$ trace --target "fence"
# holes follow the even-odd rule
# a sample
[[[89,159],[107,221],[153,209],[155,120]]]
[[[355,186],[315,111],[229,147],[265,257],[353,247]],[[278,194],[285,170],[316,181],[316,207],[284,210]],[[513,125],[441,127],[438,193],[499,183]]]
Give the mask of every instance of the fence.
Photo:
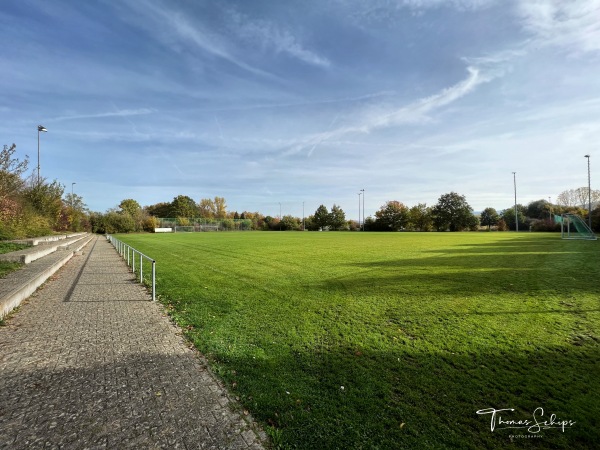
[[[254,228],[252,219],[219,219],[197,218],[186,218],[180,217],[178,218],[156,218],[158,226],[158,228],[171,228],[175,231],[185,231],[187,230],[180,227],[185,227],[189,228],[187,231],[242,231],[251,230]]]
[[[136,274],[136,260],[139,254],[139,263],[137,267],[139,274],[140,283],[144,284],[144,280],[143,276],[144,272],[144,260],[148,261],[151,265],[151,277],[152,301],[156,300],[156,261],[125,243],[117,239],[111,235],[106,235],[107,240],[114,246],[117,251],[126,261],[128,266],[132,268],[132,272]]]

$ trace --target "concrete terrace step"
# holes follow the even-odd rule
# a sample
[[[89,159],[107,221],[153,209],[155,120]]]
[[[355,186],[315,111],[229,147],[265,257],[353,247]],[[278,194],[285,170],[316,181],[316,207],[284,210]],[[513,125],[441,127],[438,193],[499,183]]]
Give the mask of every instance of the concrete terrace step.
[[[67,244],[62,244],[56,248],[49,254],[36,260],[17,271],[9,273],[6,278],[0,279],[0,318],[2,318],[29,296],[50,277],[59,269],[71,259],[76,252],[78,252],[93,239],[93,236],[86,234]]]
[[[9,262],[18,262],[24,264],[29,264],[34,261],[52,253],[60,249],[69,249],[70,246],[86,238],[87,233],[80,233],[52,241],[43,241],[43,244],[38,243],[31,247],[24,249],[0,255],[0,261]]]
[[[63,240],[88,234],[84,232],[79,232],[77,233],[71,233],[56,235],[46,236],[33,238],[13,240],[9,242],[31,245],[29,246],[36,246],[40,244],[52,243],[56,241]]]

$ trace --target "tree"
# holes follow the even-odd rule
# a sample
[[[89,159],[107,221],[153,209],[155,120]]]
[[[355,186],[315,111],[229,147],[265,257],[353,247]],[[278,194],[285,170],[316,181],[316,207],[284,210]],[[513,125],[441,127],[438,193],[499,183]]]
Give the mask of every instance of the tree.
[[[329,223],[330,218],[329,217],[329,213],[327,209],[324,205],[320,205],[315,212],[313,218],[313,224],[319,229],[323,229],[327,227]]]
[[[24,182],[21,176],[26,170],[28,165],[28,161],[27,157],[22,161],[17,160],[19,159],[13,157],[16,150],[16,145],[13,143],[9,148],[6,144],[1,152],[0,150],[0,199],[14,195],[24,188]]]
[[[201,199],[198,207],[199,211],[199,216],[203,218],[215,218],[216,212],[216,206],[213,200],[208,198],[203,198],[205,199]]]
[[[465,197],[454,192],[442,195],[439,199],[437,204],[433,207],[432,212],[434,218],[433,221],[434,225],[438,231],[460,231],[468,228],[472,226],[473,222],[472,218],[473,214],[473,210],[467,202]]]
[[[132,218],[132,219],[135,224],[135,231],[142,231],[144,228],[144,223],[147,218],[147,213],[142,209],[140,205],[136,200],[132,199],[126,199],[121,201],[119,205],[120,210],[119,213],[127,216]]]
[[[534,219],[549,219],[549,212],[551,208],[550,204],[547,200],[541,199],[536,201],[530,202],[527,206],[524,212],[527,217]]]
[[[560,193],[557,198],[557,203],[562,206],[568,207],[572,207],[576,206],[587,210],[589,206],[589,191],[588,187],[579,187],[581,188],[567,190]],[[591,198],[592,204],[596,203],[600,201],[600,190],[591,190]]]
[[[419,203],[409,209],[408,226],[412,229],[419,231],[430,231],[432,227],[432,221],[431,208],[427,207],[425,203]]]
[[[384,205],[375,213],[376,219],[376,228],[389,231],[399,231],[405,228],[408,224],[409,212],[408,208],[400,202],[395,200],[393,201],[389,201]]]
[[[338,205],[334,204],[329,215],[329,219],[328,224],[332,230],[339,230],[343,228],[346,224],[345,213]]]
[[[135,218],[137,214],[141,211],[141,207],[139,203],[135,200],[131,199],[125,199],[120,202],[119,207],[121,209],[121,213],[127,214]]]
[[[300,223],[299,219],[294,217],[290,215],[285,215],[279,223],[280,226],[282,230],[299,230],[300,228]]]
[[[87,205],[83,202],[83,198],[76,194],[68,193],[64,198],[61,216],[61,229],[65,230],[80,231],[87,227],[87,220],[86,216],[87,210]]]
[[[172,207],[172,212],[175,217],[179,217],[192,218],[198,216],[198,209],[196,204],[194,200],[188,196],[180,195],[175,197],[171,205]]]
[[[37,181],[32,183],[24,192],[23,196],[28,205],[32,207],[37,214],[44,217],[48,220],[51,227],[56,226],[59,221],[63,204],[62,199],[64,191],[64,186],[55,180],[50,184],[43,179],[38,183]]]
[[[490,206],[482,211],[480,218],[481,224],[488,227],[488,232],[492,226],[497,224],[500,217],[495,209]]]
[[[511,230],[516,230],[515,222],[515,218],[514,207],[506,209],[500,213],[501,218],[502,218],[509,228]],[[519,229],[522,230],[526,229],[528,225],[524,214],[525,208],[523,205],[517,204],[517,214],[519,226]]]
[[[226,207],[227,207],[225,199],[222,197],[215,196],[214,199],[215,213],[215,217],[218,218],[222,219],[227,217],[227,212]]]
[[[160,218],[169,218],[173,216],[172,211],[172,207],[171,203],[163,202],[148,206],[147,205],[144,209],[149,215]]]

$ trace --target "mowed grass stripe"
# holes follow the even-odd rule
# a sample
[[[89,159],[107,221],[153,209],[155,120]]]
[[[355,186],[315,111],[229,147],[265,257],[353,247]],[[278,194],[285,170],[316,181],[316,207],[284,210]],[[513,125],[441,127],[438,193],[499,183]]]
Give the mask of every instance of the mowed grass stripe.
[[[184,233],[169,235],[127,235],[120,238],[158,260],[158,293],[165,299],[175,319],[252,414],[264,423],[278,446],[294,448],[489,448],[518,447],[587,448],[599,438],[597,413],[600,329],[600,247],[597,242],[567,242],[554,234],[468,233],[254,233]],[[546,431],[544,439],[509,440],[507,430],[490,433],[489,420],[474,413],[487,407],[516,408],[520,418],[528,418],[539,405],[549,412],[578,422],[567,432]]]

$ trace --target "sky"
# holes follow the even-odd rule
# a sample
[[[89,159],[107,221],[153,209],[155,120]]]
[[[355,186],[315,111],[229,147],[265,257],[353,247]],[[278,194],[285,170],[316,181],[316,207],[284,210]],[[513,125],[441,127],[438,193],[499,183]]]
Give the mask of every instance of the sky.
[[[271,216],[313,214],[320,204],[342,206],[348,219],[358,219],[359,192],[364,189],[365,214],[372,215],[387,201],[396,200],[410,206],[420,203],[434,205],[442,194],[456,192],[464,196],[475,212],[491,206],[500,211],[514,205],[515,185],[518,203],[555,198],[562,191],[588,185],[586,153],[590,155],[592,189],[600,189],[600,0],[212,0],[3,0],[0,4],[2,39],[0,46],[0,145],[16,143],[18,158],[29,156],[31,170],[37,168],[38,124],[49,130],[40,134],[40,176],[65,184],[65,192],[80,195],[91,211],[103,212],[132,197],[143,206],[172,200],[176,195],[187,195],[199,202],[201,198],[225,197],[229,211],[257,211]]]

